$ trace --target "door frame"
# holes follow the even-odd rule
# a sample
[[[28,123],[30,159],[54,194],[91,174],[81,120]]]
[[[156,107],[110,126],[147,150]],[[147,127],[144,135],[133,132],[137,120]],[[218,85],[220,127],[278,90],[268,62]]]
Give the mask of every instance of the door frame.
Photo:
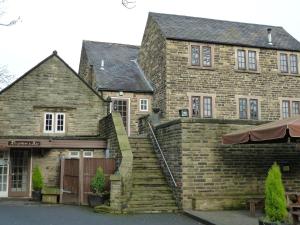
[[[11,150],[10,148],[10,161],[9,178],[8,193],[8,197],[30,197],[31,191],[31,176],[32,170],[31,166],[32,156],[32,152],[30,148],[24,148],[20,149],[16,148],[12,148]],[[13,192],[11,191],[12,185],[12,161],[11,152],[15,150],[23,151],[27,151],[28,153],[27,171],[27,191],[25,192],[19,192],[21,193]],[[14,194],[15,193],[17,194]]]
[[[130,135],[130,123],[131,125],[130,121],[131,117],[130,118],[131,112],[130,98],[126,97],[111,97],[111,99],[116,100],[123,100],[127,101],[128,106],[127,109],[127,133],[129,137]],[[112,111],[113,101],[111,101],[110,106],[110,114]]]
[[[10,172],[9,173],[10,169],[10,149],[6,149],[8,150],[4,150],[8,152],[8,156],[7,169],[7,178],[6,183],[7,181],[6,185],[7,184],[6,188],[6,192],[1,192],[4,194],[0,194],[0,198],[4,197],[8,197],[9,189],[9,184],[10,178],[9,180],[10,174],[9,176]]]

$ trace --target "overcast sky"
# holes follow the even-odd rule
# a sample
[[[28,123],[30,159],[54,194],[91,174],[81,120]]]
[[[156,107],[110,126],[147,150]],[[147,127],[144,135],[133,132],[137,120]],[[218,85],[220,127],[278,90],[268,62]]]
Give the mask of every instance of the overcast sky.
[[[6,65],[10,72],[19,76],[23,74],[49,55],[55,50],[76,72],[78,69],[82,40],[88,40],[140,45],[149,11],[226,20],[244,22],[282,26],[300,42],[300,0],[294,0],[207,0],[137,0],[135,9],[128,10],[121,4],[121,0],[6,0],[5,7],[6,14],[0,17],[0,22],[3,23],[19,16],[22,18],[22,22],[10,27],[0,26],[0,65]]]

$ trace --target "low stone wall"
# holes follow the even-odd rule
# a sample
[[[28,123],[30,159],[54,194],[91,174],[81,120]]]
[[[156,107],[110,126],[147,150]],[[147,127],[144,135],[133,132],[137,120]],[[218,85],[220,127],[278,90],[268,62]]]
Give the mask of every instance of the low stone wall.
[[[113,156],[116,158],[118,171],[117,169],[116,174],[111,176],[111,193],[110,197],[111,207],[114,212],[122,212],[123,208],[127,208],[127,203],[130,196],[132,184],[132,175],[133,157],[127,134],[120,115],[119,113],[113,112],[113,113],[104,118],[100,122],[100,136],[108,139],[109,146],[108,146]]]
[[[179,119],[156,126],[156,133],[160,144],[172,169],[177,181],[183,184],[177,192],[181,199],[181,204],[184,209],[188,209],[193,208],[199,210],[222,209],[240,208],[245,206],[245,198],[252,195],[261,195],[264,191],[264,183],[268,170],[275,160],[280,164],[287,164],[291,167],[290,172],[283,172],[283,179],[286,189],[293,191],[300,191],[300,151],[296,148],[296,144],[275,144],[221,145],[221,135],[260,124],[262,122],[256,122],[233,120],[221,120],[187,119]]]

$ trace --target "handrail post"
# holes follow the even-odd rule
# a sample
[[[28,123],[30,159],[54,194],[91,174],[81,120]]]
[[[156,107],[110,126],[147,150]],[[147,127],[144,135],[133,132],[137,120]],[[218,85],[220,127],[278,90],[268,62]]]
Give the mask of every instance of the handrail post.
[[[170,175],[172,180],[175,187],[177,187],[177,185],[173,175],[166,160],[164,155],[161,149],[155,134],[152,128],[152,126],[148,120],[147,122],[149,127],[153,138],[154,139],[157,146],[159,150],[165,165],[167,168],[169,175]]]

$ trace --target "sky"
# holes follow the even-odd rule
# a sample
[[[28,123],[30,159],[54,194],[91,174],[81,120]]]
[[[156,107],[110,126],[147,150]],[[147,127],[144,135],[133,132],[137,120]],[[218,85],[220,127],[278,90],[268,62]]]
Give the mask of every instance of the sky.
[[[128,9],[123,6],[120,0],[26,0],[5,0],[0,6],[5,12],[0,18],[0,23],[4,23],[20,16],[22,21],[11,27],[0,26],[0,66],[6,66],[8,71],[17,77],[22,75],[51,54],[55,50],[74,70],[78,71],[81,50],[82,40],[87,40],[137,45],[141,44],[147,18],[149,12],[156,12],[225,20],[251,23],[264,24],[284,27],[290,34],[300,41],[300,0],[294,0],[223,0],[136,0],[134,9]]]

